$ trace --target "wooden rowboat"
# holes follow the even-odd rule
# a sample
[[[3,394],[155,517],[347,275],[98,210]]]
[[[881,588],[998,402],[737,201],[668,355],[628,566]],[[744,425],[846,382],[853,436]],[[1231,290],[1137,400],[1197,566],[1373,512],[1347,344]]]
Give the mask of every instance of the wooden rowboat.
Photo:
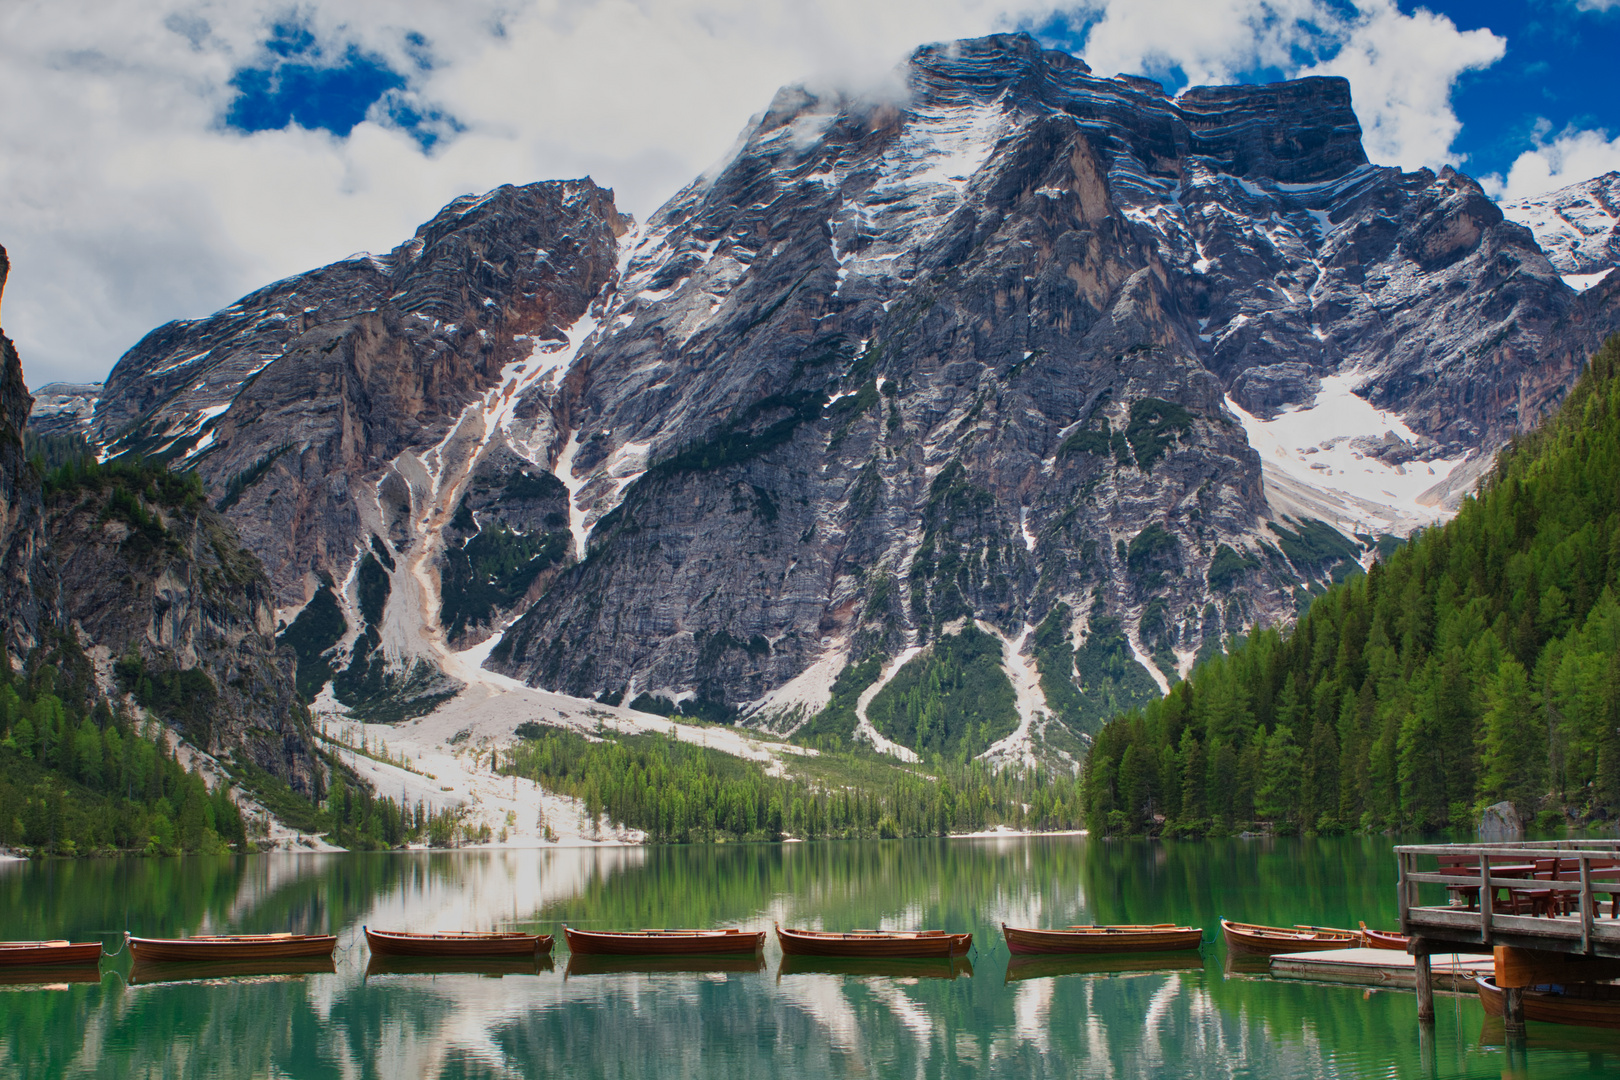
[[[1522,993],[1524,1019],[1550,1023],[1620,1029],[1620,986],[1600,984],[1569,984],[1556,991],[1543,987],[1525,988]],[[1504,993],[1492,977],[1477,977],[1476,983],[1480,1000],[1487,1016],[1501,1018],[1504,1007]]]
[[[1262,955],[1350,948],[1360,946],[1362,938],[1358,932],[1339,929],[1303,925],[1287,928],[1238,923],[1222,919],[1221,926],[1227,945],[1231,951]]]
[[[1133,925],[1075,926],[1059,929],[1016,928],[1001,924],[1009,951],[1015,954],[1042,954],[1046,955],[1178,951],[1197,949],[1202,942],[1202,929],[1167,924]]]
[[[716,930],[670,929],[653,929],[619,932],[584,931],[564,926],[565,937],[571,953],[630,956],[663,955],[702,955],[748,953],[763,950],[765,934],[732,928]]]
[[[437,957],[524,957],[550,952],[553,946],[553,936],[512,932],[442,932],[428,933],[373,931],[363,925],[363,931],[372,954],[382,956]]]
[[[0,942],[0,966],[84,965],[98,963],[103,950],[100,942],[74,943],[64,940],[29,942]]]
[[[785,955],[836,957],[857,957],[879,959],[943,957],[947,958],[965,955],[972,946],[972,933],[952,934],[939,930],[909,932],[859,931],[844,933],[783,929],[778,924],[774,930]]]
[[[266,960],[302,957],[331,957],[338,939],[331,935],[306,935],[286,933],[255,935],[205,935],[176,939],[149,939],[125,934],[131,953],[137,961],[182,961]]]
[[[1392,932],[1372,930],[1362,921],[1359,928],[1367,947],[1371,948],[1405,952],[1408,947],[1409,939],[1408,935]]]

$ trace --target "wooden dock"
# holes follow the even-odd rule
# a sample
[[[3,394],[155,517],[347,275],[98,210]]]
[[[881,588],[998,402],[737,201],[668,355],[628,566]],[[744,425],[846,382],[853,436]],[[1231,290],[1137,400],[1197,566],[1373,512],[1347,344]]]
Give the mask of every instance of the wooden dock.
[[[1389,988],[1416,989],[1416,957],[1386,949],[1354,948],[1349,949],[1283,954],[1271,957],[1270,972],[1276,976]],[[1431,975],[1434,990],[1471,994],[1476,992],[1474,978],[1494,973],[1494,959],[1490,956],[1459,954],[1435,955],[1431,961]]]
[[[1550,982],[1588,982],[1620,977],[1620,840],[1580,840],[1440,845],[1406,845],[1395,847],[1398,864],[1398,897],[1401,931],[1409,935],[1420,1020],[1433,1021],[1433,969],[1430,958],[1462,950],[1494,952],[1494,977],[1504,991],[1504,1022],[1509,1033],[1523,1033],[1522,988]]]

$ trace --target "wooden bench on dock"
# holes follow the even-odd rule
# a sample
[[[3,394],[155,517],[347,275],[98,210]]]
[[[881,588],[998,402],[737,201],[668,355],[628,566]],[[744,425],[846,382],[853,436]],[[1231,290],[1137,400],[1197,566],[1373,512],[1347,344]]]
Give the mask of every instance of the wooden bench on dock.
[[[1400,929],[1409,936],[1421,1020],[1433,1020],[1432,984],[1428,956],[1493,948],[1523,951],[1542,966],[1589,977],[1600,971],[1620,971],[1620,840],[1567,840],[1526,842],[1396,846]],[[1523,1030],[1522,986],[1498,982],[1504,992],[1504,1017],[1510,1030]],[[1422,889],[1437,886],[1445,890],[1446,903],[1423,902]],[[1609,898],[1607,918],[1599,897]]]

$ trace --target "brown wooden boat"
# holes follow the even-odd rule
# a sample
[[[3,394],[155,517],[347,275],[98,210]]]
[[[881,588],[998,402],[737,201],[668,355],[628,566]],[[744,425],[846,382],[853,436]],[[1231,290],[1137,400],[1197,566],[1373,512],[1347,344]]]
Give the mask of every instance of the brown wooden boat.
[[[765,934],[733,928],[714,930],[678,929],[649,929],[619,932],[599,932],[578,930],[564,925],[564,933],[571,953],[630,956],[663,955],[702,955],[758,952],[763,949]]]
[[[899,931],[857,931],[844,933],[786,929],[777,925],[775,929],[780,944],[785,955],[836,957],[854,957],[874,959],[953,957],[965,955],[972,946],[972,933],[953,934],[937,930],[907,932]]]
[[[1166,923],[1146,925],[1108,925],[1076,926],[1058,929],[1019,928],[1002,925],[1005,940],[1011,953],[1044,955],[1179,951],[1198,949],[1202,940],[1202,929]]]
[[[362,926],[371,954],[382,956],[441,957],[521,957],[550,952],[553,946],[553,936],[512,932],[439,932],[429,933],[374,931]]]
[[[1365,923],[1360,922],[1360,931],[1367,947],[1371,948],[1405,952],[1408,948],[1409,936],[1401,933],[1372,930]]]
[[[1287,953],[1351,948],[1361,945],[1361,937],[1358,932],[1332,928],[1299,925],[1288,928],[1239,923],[1221,919],[1223,934],[1229,948],[1234,951],[1266,956]]]
[[[1548,1023],[1620,1029],[1620,986],[1601,984],[1568,984],[1556,990],[1546,987],[1524,988],[1522,995],[1525,1019]],[[1477,977],[1476,983],[1480,1000],[1487,1016],[1500,1018],[1503,1014],[1504,994],[1493,977]]]
[[[98,963],[102,953],[101,942],[75,943],[63,940],[28,942],[0,942],[0,966],[86,965]]]
[[[308,935],[285,933],[254,935],[204,935],[175,939],[149,939],[125,934],[131,953],[137,961],[162,961],[166,962],[248,960],[276,960],[289,958],[331,956],[337,941],[333,935]]]

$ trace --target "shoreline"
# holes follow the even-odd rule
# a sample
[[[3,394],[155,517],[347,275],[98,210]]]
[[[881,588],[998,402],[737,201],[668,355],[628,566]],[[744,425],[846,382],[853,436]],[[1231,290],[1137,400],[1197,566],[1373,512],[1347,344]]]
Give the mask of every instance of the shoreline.
[[[355,854],[445,854],[461,852],[496,852],[614,850],[619,851],[660,847],[710,848],[775,844],[785,846],[811,842],[802,837],[784,835],[780,841],[720,841],[680,844],[657,844],[607,837],[597,840],[580,837],[569,837],[553,842],[526,839],[442,847],[415,844],[379,851],[364,851],[324,845],[320,848],[308,848],[296,844],[268,846],[249,855],[291,855],[300,857]],[[1047,837],[1086,837],[1089,830],[1015,830],[1004,826],[992,829],[944,836],[900,837],[890,840],[993,840]],[[197,858],[195,855],[147,856],[135,851],[106,854],[87,853],[73,856],[47,855],[43,859],[156,858]],[[0,865],[41,861],[30,856],[0,851]],[[876,837],[822,839],[812,842],[889,842]],[[234,853],[222,857],[239,857]]]

